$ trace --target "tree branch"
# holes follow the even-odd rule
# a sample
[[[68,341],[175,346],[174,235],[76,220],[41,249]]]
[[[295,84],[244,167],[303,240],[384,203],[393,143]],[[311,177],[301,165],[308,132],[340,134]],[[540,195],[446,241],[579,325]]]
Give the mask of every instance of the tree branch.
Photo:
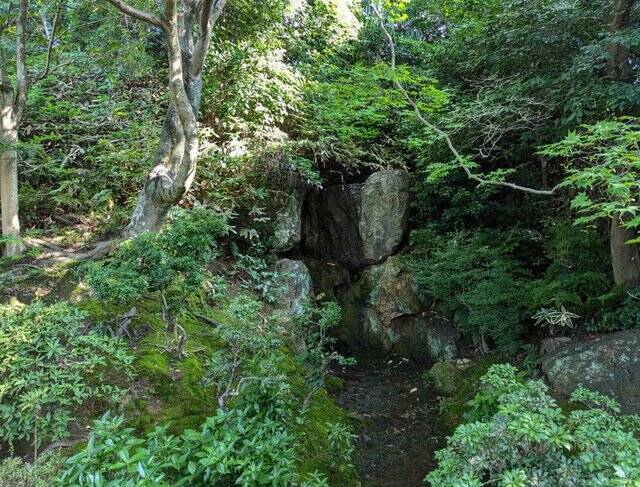
[[[399,81],[395,75],[396,71],[396,56],[395,43],[385,24],[384,19],[378,6],[372,1],[371,7],[388,42],[390,49],[390,65],[394,75],[393,82],[396,87],[403,95],[406,100],[413,109],[419,121],[428,128],[444,139],[448,148],[469,179],[477,182],[482,185],[489,185],[505,187],[520,191],[538,195],[553,195],[561,188],[560,183],[549,190],[536,189],[523,186],[513,183],[502,181],[487,179],[473,173],[467,166],[466,162],[453,143],[449,135],[444,131],[431,123],[425,118],[417,104],[411,97]]]
[[[47,49],[46,62],[44,70],[34,79],[37,81],[39,81],[45,78],[49,75],[51,66],[53,48],[55,43],[55,36],[59,17],[60,9],[60,5],[56,11],[52,25],[50,35],[48,40]]]
[[[196,44],[190,65],[190,75],[193,77],[197,76],[202,70],[210,42],[212,31],[224,8],[227,0],[205,0],[202,7],[200,23],[200,27],[201,31],[200,36]]]
[[[149,12],[144,11],[131,6],[121,0],[106,0],[122,12],[129,16],[144,22],[149,23],[165,31],[166,27],[164,20],[161,17]]]

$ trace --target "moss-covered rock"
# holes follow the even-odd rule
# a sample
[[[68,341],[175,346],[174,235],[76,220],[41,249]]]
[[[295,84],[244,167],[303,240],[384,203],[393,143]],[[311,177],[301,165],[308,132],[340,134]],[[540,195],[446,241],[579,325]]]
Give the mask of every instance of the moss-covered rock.
[[[394,353],[425,363],[451,359],[457,355],[457,341],[459,334],[451,323],[428,309],[428,304],[411,273],[404,264],[401,256],[392,256],[381,264],[367,268],[357,282],[353,284],[343,299],[343,323],[339,330],[339,337],[354,347],[382,355]]]
[[[480,382],[481,377],[486,374],[490,366],[501,361],[501,357],[497,355],[484,355],[474,360],[461,371],[457,378],[456,387],[452,394],[442,399],[440,403],[440,415],[443,427],[445,433],[448,433],[463,422],[464,416],[468,409],[468,403],[480,390],[482,384]]]
[[[623,412],[630,414],[640,413],[640,330],[629,330],[580,341],[561,347],[543,357],[542,366],[545,373],[554,390],[568,397],[579,385],[613,397],[620,402]]]
[[[438,362],[423,376],[426,380],[435,390],[438,393],[445,396],[451,396],[455,395],[462,380],[462,371],[454,364],[450,362]]]

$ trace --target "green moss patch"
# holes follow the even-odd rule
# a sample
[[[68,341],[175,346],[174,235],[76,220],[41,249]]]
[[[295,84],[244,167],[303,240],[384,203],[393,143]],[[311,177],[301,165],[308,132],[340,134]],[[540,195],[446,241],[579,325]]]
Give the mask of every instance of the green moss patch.
[[[442,425],[445,433],[451,433],[463,420],[464,415],[468,410],[467,404],[479,391],[481,386],[480,379],[487,371],[491,365],[503,361],[499,355],[484,355],[474,360],[468,367],[464,368],[459,375],[455,376],[457,383],[449,392],[453,392],[442,399],[440,403],[440,416]],[[440,380],[444,381],[445,374],[440,374],[441,370],[438,374]],[[448,383],[445,387],[449,388],[453,385]],[[446,377],[447,381],[452,377]]]
[[[315,392],[309,401],[307,410],[298,427],[303,439],[300,449],[300,462],[299,471],[302,478],[316,471],[325,472],[329,477],[329,485],[338,485],[346,487],[360,485],[357,478],[357,474],[353,466],[345,462],[345,458],[336,458],[334,453],[335,449],[329,439],[329,429],[332,424],[341,423],[347,423],[347,412],[336,405],[325,389]]]

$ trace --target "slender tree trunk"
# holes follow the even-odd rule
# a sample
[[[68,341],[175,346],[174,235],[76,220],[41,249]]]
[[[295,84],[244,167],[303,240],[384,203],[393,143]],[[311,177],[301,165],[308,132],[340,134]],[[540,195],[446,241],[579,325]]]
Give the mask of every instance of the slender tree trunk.
[[[186,194],[190,188],[195,176],[198,151],[197,147],[197,127],[192,128],[192,133],[185,134],[173,102],[168,109],[155,158],[155,165],[146,177],[144,186],[138,197],[136,205],[130,221],[125,231],[125,236],[134,237],[146,232],[160,231],[170,208],[178,203]],[[195,79],[185,82],[188,99],[194,114],[199,111],[201,96],[201,75]],[[192,150],[185,150],[185,139],[191,139],[196,145]]]
[[[630,62],[630,53],[628,47],[618,42],[614,42],[608,45],[609,57],[609,63],[613,77],[619,81],[631,81],[633,73]],[[635,0],[613,0],[613,15],[609,30],[614,33],[628,27],[631,21],[631,16]]]
[[[18,199],[18,153],[15,145],[17,142],[17,131],[12,129],[8,130],[3,130],[2,144],[6,146],[0,150],[0,206],[2,213],[2,234],[7,240],[4,246],[4,255],[9,256],[15,256],[21,253],[19,214]]]
[[[627,244],[626,242],[637,237],[637,232],[629,230],[624,228],[621,216],[616,214],[611,222],[610,242],[612,263],[615,283],[623,289],[630,289],[640,285],[640,246],[633,244]]]
[[[629,245],[624,242],[638,237],[637,232],[623,228],[625,216],[620,214],[615,214],[612,219],[610,229],[610,240],[611,258],[615,284],[624,289],[629,289],[640,285],[640,247],[636,245]],[[619,82],[632,82],[633,74],[629,61],[630,55],[628,47],[615,41],[608,46],[610,71],[613,78]],[[616,32],[629,26],[632,10],[635,0],[613,0],[613,15],[610,27],[611,32]]]
[[[164,0],[164,12],[162,16],[130,6],[125,0],[107,0],[126,15],[151,24],[164,31],[169,63],[169,86],[171,94],[171,102],[165,121],[153,168],[147,176],[130,221],[124,232],[126,237],[134,237],[146,232],[159,231],[171,206],[179,203],[189,190],[194,179],[199,149],[197,119],[201,98],[202,72],[206,55],[211,39],[212,30],[223,11],[227,0],[203,0],[196,2],[180,2],[176,0]]]
[[[18,202],[18,154],[16,146],[18,141],[15,100],[13,88],[0,69],[0,107],[1,111],[0,118],[0,207],[2,227],[2,234],[6,241],[3,246],[3,254],[7,256],[15,256],[21,253],[19,213]]]

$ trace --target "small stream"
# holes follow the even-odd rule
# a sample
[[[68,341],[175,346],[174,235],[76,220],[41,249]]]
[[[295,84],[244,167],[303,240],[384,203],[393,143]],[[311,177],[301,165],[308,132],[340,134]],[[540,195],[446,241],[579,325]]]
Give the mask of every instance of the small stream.
[[[337,403],[348,411],[359,427],[354,461],[364,487],[416,487],[425,485],[423,480],[426,474],[435,467],[434,451],[442,447],[444,440],[439,432],[437,399],[432,391],[426,389],[420,377],[424,368],[406,359],[398,358],[381,359],[360,359],[357,365],[345,371],[342,377],[345,381],[344,388],[334,393]]]

